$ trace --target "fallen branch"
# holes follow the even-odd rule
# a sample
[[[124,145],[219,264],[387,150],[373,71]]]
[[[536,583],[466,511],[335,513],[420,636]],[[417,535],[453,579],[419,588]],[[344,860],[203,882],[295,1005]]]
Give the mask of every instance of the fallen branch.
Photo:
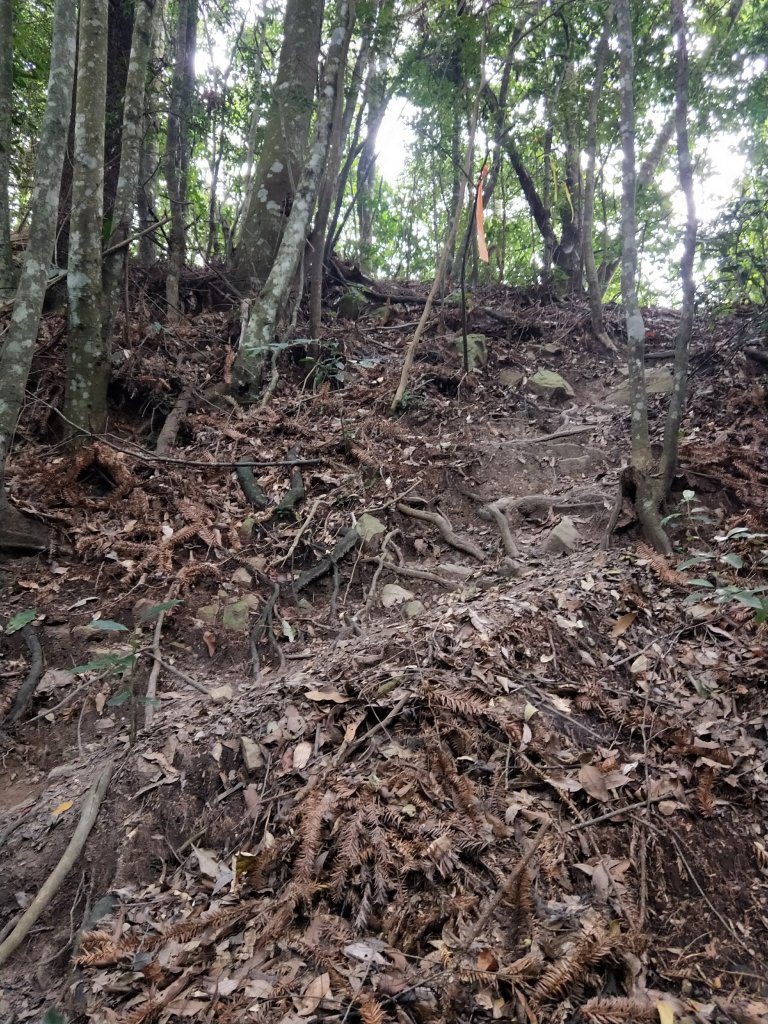
[[[4,964],[25,938],[53,898],[80,855],[96,820],[101,805],[112,777],[113,763],[109,761],[84,800],[80,819],[71,840],[57,864],[11,933],[0,946],[0,968]]]
[[[157,688],[157,683],[161,667],[160,656],[160,644],[165,611],[160,611],[155,626],[151,654],[153,658],[153,663],[147,684],[145,710],[145,728],[150,729],[153,722]]]
[[[365,559],[366,562],[381,565],[382,568],[403,576],[437,583],[452,589],[456,583],[456,579],[449,580],[445,577],[427,570],[418,569],[404,564],[399,564],[386,561],[382,561],[377,557],[370,557]]]
[[[33,695],[43,673],[43,655],[42,648],[33,625],[26,625],[22,631],[22,635],[27,645],[31,658],[30,665],[27,675],[18,692],[12,709],[5,720],[9,724],[14,723],[20,716]]]
[[[360,540],[359,533],[353,528],[349,528],[336,543],[333,549],[314,566],[302,573],[295,582],[293,588],[296,593],[304,589],[316,580],[331,571],[336,563],[353,549]]]
[[[414,508],[400,501],[397,505],[397,510],[408,516],[431,524],[436,527],[447,544],[480,561],[485,561],[485,553],[472,541],[462,537],[455,533],[447,519],[439,513]]]
[[[192,396],[191,388],[184,388],[179,395],[174,406],[168,415],[159,433],[155,449],[155,455],[165,455],[175,442],[181,422],[188,411]]]

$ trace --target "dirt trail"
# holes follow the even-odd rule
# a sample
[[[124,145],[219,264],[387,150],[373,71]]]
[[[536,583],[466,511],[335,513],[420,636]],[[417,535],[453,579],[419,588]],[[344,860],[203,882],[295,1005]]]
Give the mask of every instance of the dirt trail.
[[[224,323],[203,316],[130,369],[116,447],[103,444],[70,462],[30,443],[14,464],[31,509],[61,529],[62,548],[50,557],[4,563],[7,616],[36,606],[47,671],[20,723],[3,739],[0,904],[9,930],[72,836],[82,797],[108,758],[119,766],[82,858],[24,946],[4,966],[0,1016],[36,1017],[54,1003],[75,1020],[449,1021],[582,1017],[596,1022],[655,1019],[657,1000],[703,1020],[765,1020],[768,925],[766,634],[736,604],[689,603],[690,578],[638,545],[628,508],[607,551],[600,550],[626,445],[620,371],[574,344],[581,317],[544,307],[515,313],[521,338],[487,324],[485,364],[465,378],[444,324],[424,347],[405,416],[394,422],[385,412],[399,363],[392,326],[363,322],[334,337],[344,354],[318,370],[288,367],[269,411],[242,411],[200,403],[185,416],[173,464],[138,457],[127,428],[141,436],[144,452],[161,424],[140,409],[171,409],[156,385],[176,365],[175,388],[198,387],[206,336]],[[765,407],[723,335],[707,348],[700,333],[678,487],[695,490],[711,522],[680,521],[680,557],[737,524],[757,530],[766,505]],[[250,509],[233,466],[241,458],[282,464],[254,468],[269,507]],[[22,634],[5,636],[0,673],[12,686],[28,668]],[[565,391],[530,384],[541,369],[563,375]],[[156,704],[143,699],[155,652],[160,660]],[[274,511],[296,488],[299,473],[304,494],[280,516]],[[516,552],[508,551],[491,503],[500,508]],[[127,628],[93,630],[95,614]],[[112,658],[74,677],[65,669]]]

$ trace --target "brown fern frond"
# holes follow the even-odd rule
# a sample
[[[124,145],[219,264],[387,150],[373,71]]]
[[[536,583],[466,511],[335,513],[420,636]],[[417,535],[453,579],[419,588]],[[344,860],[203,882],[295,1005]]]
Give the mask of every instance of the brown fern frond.
[[[583,981],[588,968],[605,959],[615,952],[616,942],[601,932],[584,937],[573,945],[563,956],[545,970],[534,990],[534,996],[540,1002],[562,997],[571,988]]]
[[[710,767],[705,767],[701,773],[695,794],[695,801],[700,811],[704,817],[710,817],[714,814],[715,806],[713,789],[714,781],[714,770]]]
[[[472,984],[482,984],[497,991],[499,982],[499,977],[497,972],[485,971],[473,968],[458,967],[455,970],[456,977],[462,982]]]
[[[373,994],[366,992],[360,992],[357,997],[357,1001],[360,1011],[360,1019],[363,1024],[385,1024],[392,1019],[386,1013],[379,1000]]]
[[[175,576],[181,593],[186,593],[201,579],[207,577],[217,580],[221,579],[221,571],[219,567],[212,563],[208,562],[189,562],[180,568]]]
[[[581,1015],[595,1024],[622,1024],[622,1022],[632,1022],[652,1021],[658,1019],[658,1012],[654,1001],[648,994],[639,994],[629,997],[598,997],[588,1000],[581,1008]]]
[[[664,556],[654,550],[644,543],[640,542],[637,546],[637,551],[650,565],[662,581],[674,587],[688,589],[691,577],[685,573],[673,569]]]
[[[542,952],[537,947],[510,964],[499,968],[497,975],[500,979],[514,983],[520,983],[524,980],[538,977],[541,973],[545,963],[545,958]]]
[[[313,793],[305,803],[300,830],[300,843],[299,852],[294,865],[294,877],[297,884],[302,885],[311,881],[314,873],[314,865],[319,851],[323,817],[329,806],[329,802],[326,794],[322,796],[318,793]]]

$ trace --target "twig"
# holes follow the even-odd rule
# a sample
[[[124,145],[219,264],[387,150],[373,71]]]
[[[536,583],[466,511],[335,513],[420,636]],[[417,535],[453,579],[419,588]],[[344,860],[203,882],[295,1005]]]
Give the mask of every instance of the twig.
[[[145,698],[145,728],[150,729],[153,723],[158,680],[161,668],[161,664],[159,659],[160,647],[165,611],[163,610],[158,615],[154,630],[151,654],[154,660],[147,683]]]
[[[279,559],[276,564],[281,565],[290,559],[294,553],[302,536],[306,531],[312,520],[320,504],[321,498],[319,497],[314,499],[310,507],[307,515],[303,521],[286,555]]]
[[[334,759],[333,764],[334,768],[337,767],[345,761],[357,750],[365,744],[375,735],[386,728],[390,722],[396,718],[408,703],[413,695],[409,692],[404,695],[386,716],[386,717],[371,728],[364,735],[345,748],[341,747]]]
[[[544,837],[553,825],[551,819],[543,823],[531,845],[523,857],[515,866],[503,885],[498,888],[479,915],[476,921],[460,945],[460,951],[465,952],[469,949],[482,929],[487,923],[505,896],[512,892],[521,875],[538,849]]]
[[[365,560],[376,562],[377,566],[372,579],[365,602],[362,615],[369,619],[372,604],[376,593],[380,576],[386,564],[384,560],[388,544],[397,536],[399,535],[400,531],[396,529],[386,534],[382,544],[379,556]]]
[[[186,415],[191,401],[192,393],[189,387],[183,389],[179,395],[173,408],[166,418],[158,436],[155,451],[155,455],[165,455],[175,442],[182,419]]]
[[[455,585],[456,580],[451,580],[430,571],[417,569],[407,565],[403,565],[382,560],[381,565],[382,568],[404,576],[436,583],[451,588]],[[379,564],[380,559],[372,556],[365,559],[366,562]]]
[[[204,685],[198,682],[190,676],[167,662],[152,651],[149,651],[154,660],[165,670],[176,676],[206,696],[210,698],[210,693]]]
[[[0,967],[4,964],[25,938],[53,898],[80,855],[96,820],[102,802],[106,794],[113,772],[113,762],[108,762],[86,797],[83,805],[80,819],[71,840],[60,859],[11,933],[0,946]]]

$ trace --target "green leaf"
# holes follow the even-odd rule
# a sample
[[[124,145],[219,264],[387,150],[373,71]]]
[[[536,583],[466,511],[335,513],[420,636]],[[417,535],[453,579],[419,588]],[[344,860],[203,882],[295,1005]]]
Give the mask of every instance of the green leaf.
[[[94,620],[89,624],[89,628],[96,630],[119,632],[128,631],[128,627],[121,623],[110,620]]]
[[[170,609],[182,603],[181,599],[173,599],[150,607],[146,609],[142,610],[139,617],[141,621],[148,621],[157,617],[162,612]]]
[[[20,630],[34,620],[37,614],[37,609],[28,609],[18,613],[6,624],[5,633],[9,635],[14,633]]]
[[[687,489],[682,492],[682,497],[684,501],[689,502],[693,501],[695,497],[695,491]]]
[[[720,560],[721,561],[737,569],[743,568],[744,562],[740,555],[734,553],[729,553],[722,556]]]
[[[121,656],[117,654],[108,654],[87,663],[82,664],[68,670],[72,674],[82,674],[92,671],[97,671],[103,669],[111,669],[114,671],[119,664],[125,659]]]
[[[764,602],[755,592],[747,590],[738,591],[733,594],[733,599],[749,607],[762,611],[764,607]]]
[[[68,1018],[58,1010],[50,1006],[41,1017],[41,1024],[68,1024]]]
[[[111,707],[121,707],[130,697],[130,690],[123,690],[116,694],[107,701],[107,705]]]
[[[694,586],[712,589],[715,589],[713,584],[707,580],[701,579],[694,579],[689,581],[689,585]]]
[[[707,562],[714,558],[714,556],[710,554],[700,554],[691,557],[678,564],[676,568],[679,571],[689,568],[695,565],[699,565]]]

